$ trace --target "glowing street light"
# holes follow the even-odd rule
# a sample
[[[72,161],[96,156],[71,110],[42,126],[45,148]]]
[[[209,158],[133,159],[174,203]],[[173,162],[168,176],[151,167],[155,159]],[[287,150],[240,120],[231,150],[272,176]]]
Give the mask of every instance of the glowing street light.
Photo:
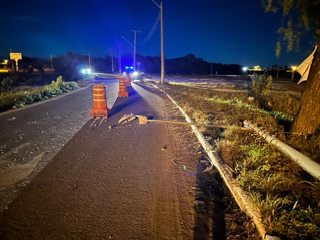
[[[243,70],[244,74],[247,74],[248,67],[244,66],[243,68],[242,66],[242,72]]]

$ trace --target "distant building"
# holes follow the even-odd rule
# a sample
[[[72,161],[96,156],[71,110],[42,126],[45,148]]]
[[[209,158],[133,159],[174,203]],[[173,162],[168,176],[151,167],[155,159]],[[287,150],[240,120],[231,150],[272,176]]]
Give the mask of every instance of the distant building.
[[[257,72],[261,72],[265,70],[263,69],[259,66],[254,66],[253,68],[249,68],[248,71]]]
[[[1,61],[0,64],[0,73],[6,73],[11,71],[10,67],[9,66],[9,60],[5,59]]]

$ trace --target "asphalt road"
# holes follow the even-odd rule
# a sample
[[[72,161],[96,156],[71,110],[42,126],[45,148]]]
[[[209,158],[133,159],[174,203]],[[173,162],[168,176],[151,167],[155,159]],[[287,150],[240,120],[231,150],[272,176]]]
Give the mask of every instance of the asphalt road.
[[[182,125],[158,123],[138,124],[137,120],[121,125],[115,125],[122,116],[129,113],[145,115],[150,118],[180,121],[184,120],[179,111],[163,93],[147,84],[133,84],[129,98],[118,98],[118,81],[107,81],[108,106],[111,110],[110,117],[99,126],[89,119],[89,113],[92,106],[92,86],[79,91],[24,109],[0,114],[0,153],[0,177],[6,175],[8,184],[0,189],[0,239],[233,239],[246,236],[246,239],[257,239],[257,235],[248,218],[242,212],[226,190],[217,170],[205,171],[210,164],[200,144],[188,126]],[[12,183],[18,180],[9,176],[17,176],[24,177],[17,184]],[[0,184],[5,183],[1,177]]]
[[[92,87],[88,86],[73,92],[31,105],[23,108],[0,113],[0,211],[4,210],[23,187],[27,185],[36,174],[44,168],[47,164],[89,119],[90,113],[92,106]],[[105,81],[108,91],[108,104],[111,109],[117,97],[118,91],[118,80]]]
[[[118,98],[111,110],[111,117],[100,126],[91,126],[92,120],[88,120],[88,112],[91,107],[92,88],[87,89],[38,106],[2,116],[1,124],[5,124],[5,132],[7,138],[1,138],[3,152],[8,158],[39,149],[33,156],[42,151],[49,151],[53,154],[52,146],[59,142],[58,152],[42,171],[37,174],[20,192],[0,218],[0,239],[192,239],[195,225],[194,206],[196,184],[199,158],[197,150],[199,144],[194,144],[192,138],[188,139],[187,151],[180,151],[186,144],[173,136],[166,124],[157,123],[142,125],[135,122],[117,126],[111,129],[123,115],[129,113],[140,114],[155,118],[166,118],[162,101],[165,97],[139,86],[135,85],[129,98]],[[16,148],[21,145],[25,146],[16,153],[6,154],[10,148]],[[60,139],[61,131],[68,131],[68,139]],[[16,158],[16,163],[28,161]],[[108,85],[108,96],[112,87]],[[85,125],[79,122],[80,117]],[[13,136],[8,132],[15,131]],[[32,139],[39,139],[35,143]]]

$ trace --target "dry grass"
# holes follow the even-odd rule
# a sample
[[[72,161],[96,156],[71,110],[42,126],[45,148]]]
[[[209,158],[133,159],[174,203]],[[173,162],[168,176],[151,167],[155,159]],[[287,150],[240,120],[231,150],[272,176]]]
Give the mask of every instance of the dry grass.
[[[260,208],[264,221],[269,233],[287,239],[320,239],[320,183],[305,172],[298,166],[253,132],[240,130],[236,128],[223,129],[202,127],[201,130],[209,143],[213,146],[233,170],[236,181],[245,189],[252,199]],[[266,94],[254,97],[247,81],[242,85],[238,84],[218,84],[177,83],[163,86],[164,90],[175,99],[178,103],[195,122],[209,124],[219,124],[237,126],[242,126],[244,120],[249,120],[293,147],[320,163],[320,134],[316,134],[308,139],[303,138],[298,135],[287,133],[298,108],[300,93],[290,91],[274,86]]]

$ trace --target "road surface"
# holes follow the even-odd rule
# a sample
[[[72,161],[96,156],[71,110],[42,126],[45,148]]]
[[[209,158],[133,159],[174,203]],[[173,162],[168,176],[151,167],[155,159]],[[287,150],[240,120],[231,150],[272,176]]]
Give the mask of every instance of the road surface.
[[[89,119],[89,113],[92,106],[92,87],[85,87],[76,91],[28,106],[25,108],[0,113],[0,208],[0,212],[4,210],[23,187],[27,185],[31,180],[60,150]],[[118,80],[110,80],[105,82],[109,91],[108,102],[110,108],[115,101],[118,91]]]
[[[62,148],[49,163],[20,193],[5,212],[1,220],[1,237],[11,239],[111,239],[192,239],[194,221],[193,204],[195,192],[190,189],[186,191],[182,200],[185,205],[179,206],[181,195],[183,189],[178,189],[180,182],[188,182],[190,178],[195,185],[197,168],[186,169],[191,172],[187,175],[172,161],[175,153],[175,144],[165,124],[129,125],[121,126],[110,129],[110,124],[114,125],[124,112],[153,116],[163,118],[161,104],[157,96],[137,86],[139,93],[133,92],[130,100],[121,98],[119,103],[112,108],[112,117],[99,126],[90,127],[91,121],[87,122]],[[44,122],[47,111],[56,107],[45,105],[40,105],[31,110],[41,113]],[[68,109],[60,107],[60,112],[55,114],[58,122],[67,117],[63,116]],[[16,115],[16,123],[22,125],[22,115]],[[25,112],[24,122],[39,121],[39,118],[25,120],[28,116]],[[72,97],[86,94],[90,90],[84,90],[81,94],[78,93]],[[62,98],[66,103],[73,95]],[[48,132],[57,131],[50,126]],[[50,104],[61,104],[54,101]],[[45,108],[40,112],[39,107]],[[12,146],[10,140],[7,145]],[[88,106],[89,100],[85,100]],[[196,162],[192,163],[196,168]],[[27,139],[33,138],[29,135]]]
[[[115,125],[122,115],[130,113],[145,115],[153,118],[182,120],[177,110],[164,94],[145,85],[135,85],[128,98],[118,98],[113,106],[109,119],[100,126],[91,126],[92,120],[88,120],[89,111],[92,106],[92,87],[76,93],[72,98],[67,96],[53,107],[45,104],[40,108],[36,106],[33,114],[23,113],[15,116],[7,114],[4,121],[13,122],[21,118],[25,120],[16,125],[17,133],[21,134],[21,125],[28,121],[37,121],[36,118],[27,120],[31,115],[48,113],[47,120],[57,117],[54,126],[59,125],[59,130],[52,131],[52,125],[46,130],[55,134],[52,144],[62,137],[70,126],[64,126],[62,122],[84,120],[83,126],[70,132],[67,140],[54,147],[46,137],[40,139],[52,154],[56,151],[52,159],[48,160],[44,169],[40,167],[44,157],[50,154],[44,154],[29,177],[16,188],[17,196],[0,216],[0,239],[213,239],[237,239],[241,236],[251,239],[257,237],[248,228],[248,220],[226,192],[217,171],[203,172],[208,164],[201,147],[188,126],[172,126],[161,123],[149,123],[141,126],[136,121],[110,128]],[[9,157],[29,153],[31,144],[25,145],[23,141],[18,141],[15,153],[4,147],[2,156]],[[79,110],[72,104],[66,109],[63,104],[67,104],[76,100]],[[53,115],[49,114],[50,109],[63,108]],[[10,187],[2,191],[4,197],[6,192]],[[29,141],[31,137],[21,136]],[[71,119],[64,117],[67,112]],[[107,96],[112,87],[108,87]],[[40,152],[46,148],[39,147]],[[8,146],[13,146],[8,140]]]

